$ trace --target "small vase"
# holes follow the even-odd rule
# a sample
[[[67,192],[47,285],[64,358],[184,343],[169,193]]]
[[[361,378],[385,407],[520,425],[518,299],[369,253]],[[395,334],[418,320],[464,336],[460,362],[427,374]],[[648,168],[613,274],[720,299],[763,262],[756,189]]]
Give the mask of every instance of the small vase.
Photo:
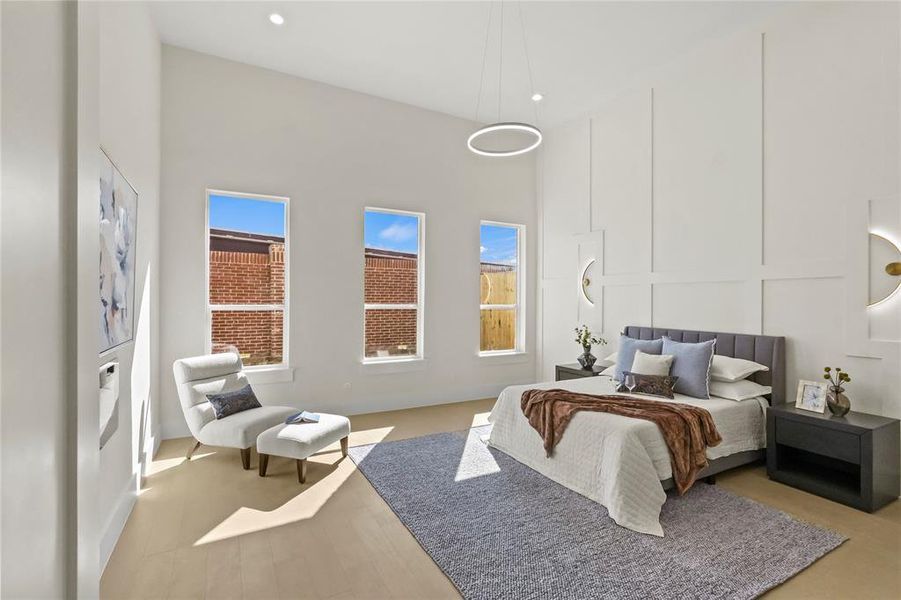
[[[596,361],[596,357],[591,354],[591,346],[586,346],[582,348],[584,351],[582,355],[578,357],[578,361],[582,368],[587,370],[592,368]]]
[[[832,414],[837,417],[841,417],[848,413],[850,409],[850,402],[847,396],[844,395],[844,388],[832,386],[829,389],[826,396],[826,402],[829,409]]]

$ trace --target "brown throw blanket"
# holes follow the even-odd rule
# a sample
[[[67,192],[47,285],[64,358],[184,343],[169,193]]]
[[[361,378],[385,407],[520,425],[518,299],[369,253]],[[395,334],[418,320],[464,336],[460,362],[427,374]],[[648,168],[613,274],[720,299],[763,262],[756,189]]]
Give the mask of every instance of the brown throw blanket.
[[[681,495],[692,486],[700,470],[707,466],[706,447],[720,444],[721,439],[710,413],[706,410],[695,406],[613,395],[597,395],[581,394],[559,389],[540,390],[531,389],[525,391],[521,398],[521,408],[530,424],[542,437],[547,456],[551,456],[552,452],[575,413],[579,411],[605,412],[655,422],[659,428],[670,452],[673,476],[678,491]]]

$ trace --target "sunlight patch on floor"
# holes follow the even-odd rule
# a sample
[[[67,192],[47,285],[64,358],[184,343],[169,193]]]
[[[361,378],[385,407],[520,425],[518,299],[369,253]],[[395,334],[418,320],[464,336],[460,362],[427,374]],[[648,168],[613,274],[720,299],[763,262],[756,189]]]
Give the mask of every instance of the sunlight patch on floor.
[[[184,455],[172,458],[164,459],[156,459],[151,462],[147,470],[147,476],[151,476],[179,466],[187,461]],[[195,461],[215,454],[214,450],[209,452],[200,452],[196,453],[192,456],[191,461]]]
[[[490,414],[490,410],[489,412],[478,413],[474,414],[470,427],[475,427],[482,426],[490,424],[488,418]]]
[[[479,436],[471,432],[467,437],[454,480],[458,482],[500,472],[500,468],[497,464],[486,443],[481,440]]]
[[[383,441],[394,429],[393,425],[388,427],[374,428],[369,429],[357,430],[352,431],[349,441],[349,446],[357,446],[377,443]]]
[[[267,511],[244,507],[238,509],[193,543],[195,547],[278,527],[313,517],[332,497],[351,475],[356,467],[349,458],[339,459],[340,461],[336,469],[320,480],[302,484],[296,483],[296,479],[291,483],[298,486],[298,494],[277,508]]]
[[[195,547],[282,526],[311,518],[328,502],[357,468],[349,458],[342,458],[336,452],[324,452],[307,459],[312,462],[322,462],[330,465],[338,461],[335,469],[318,481],[309,481],[304,485],[298,484],[298,494],[277,508],[267,511],[246,507],[239,508],[217,525],[194,542]],[[377,443],[383,440],[393,431],[394,426],[358,430],[351,433],[350,446],[357,446]]]

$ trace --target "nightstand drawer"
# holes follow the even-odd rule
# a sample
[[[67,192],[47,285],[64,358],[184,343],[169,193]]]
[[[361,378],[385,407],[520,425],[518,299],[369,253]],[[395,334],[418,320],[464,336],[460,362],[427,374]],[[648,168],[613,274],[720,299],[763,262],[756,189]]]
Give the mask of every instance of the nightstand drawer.
[[[775,421],[775,435],[777,443],[805,450],[810,452],[856,464],[860,464],[860,436],[852,433],[834,430],[807,424],[784,418],[780,418]]]
[[[555,372],[555,380],[559,381],[577,379],[598,376],[602,369],[598,368],[598,370],[588,369],[583,369],[581,365],[577,364],[556,365]]]
[[[566,371],[561,370],[556,373],[556,380],[559,381],[575,379],[580,379],[586,377],[586,375],[579,375],[571,373]]]

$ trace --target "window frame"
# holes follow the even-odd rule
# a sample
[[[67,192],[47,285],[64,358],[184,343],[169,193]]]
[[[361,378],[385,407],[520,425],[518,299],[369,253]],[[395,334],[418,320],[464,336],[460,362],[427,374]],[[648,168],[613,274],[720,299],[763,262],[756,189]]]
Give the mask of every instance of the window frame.
[[[363,273],[363,321],[361,363],[368,364],[398,363],[424,360],[424,316],[425,284],[425,213],[398,209],[390,209],[371,206],[364,206],[363,211],[362,249]],[[417,253],[417,303],[396,304],[370,303],[365,303],[365,252],[366,248],[365,235],[365,215],[369,212],[416,217],[418,242]],[[366,357],[366,310],[409,310],[416,309],[416,355],[380,357]]]
[[[222,311],[270,312],[281,310],[283,315],[282,336],[282,361],[278,363],[244,366],[244,370],[249,373],[289,369],[289,352],[290,332],[289,326],[290,286],[290,197],[282,196],[237,192],[214,188],[207,188],[205,197],[204,276],[204,300],[206,324],[205,329],[205,353],[212,354],[212,328],[213,312]],[[284,295],[283,304],[210,304],[210,199],[211,195],[227,196],[262,201],[283,203],[284,209]]]
[[[526,294],[526,278],[525,274],[526,258],[526,225],[485,219],[479,221],[480,244],[481,246],[481,227],[485,225],[505,227],[515,229],[517,233],[516,266],[516,304],[479,304],[479,338],[477,346],[479,357],[506,356],[524,354],[526,350],[526,329],[525,324]],[[515,347],[511,349],[481,351],[481,316],[483,310],[515,310]],[[479,264],[482,262],[480,253]]]

